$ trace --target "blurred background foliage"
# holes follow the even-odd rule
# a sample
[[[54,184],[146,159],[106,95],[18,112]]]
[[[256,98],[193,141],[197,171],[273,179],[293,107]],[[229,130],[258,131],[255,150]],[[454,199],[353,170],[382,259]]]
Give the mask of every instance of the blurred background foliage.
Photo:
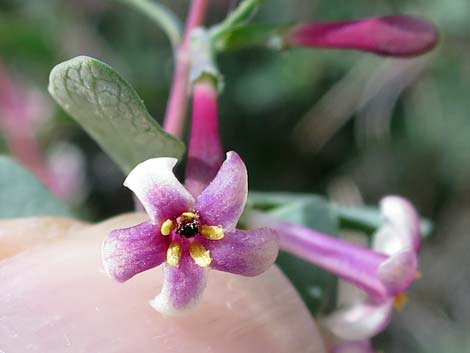
[[[385,194],[401,194],[412,200],[424,216],[436,220],[435,232],[424,248],[421,267],[424,277],[410,292],[411,299],[407,309],[395,315],[392,326],[376,340],[378,345],[384,352],[409,353],[470,352],[470,301],[467,296],[470,291],[470,133],[470,3],[466,0],[356,0],[352,1],[330,0],[269,0],[254,20],[267,23],[343,20],[398,13],[422,16],[436,22],[441,34],[440,45],[432,53],[415,59],[389,59],[351,51],[299,49],[277,53],[255,48],[219,55],[218,62],[227,86],[220,100],[222,134],[226,149],[236,150],[243,156],[249,168],[251,189],[263,191],[280,190],[321,193],[340,203],[356,205],[375,204]],[[31,128],[38,139],[46,160],[51,163],[64,145],[73,146],[79,164],[71,167],[80,176],[75,194],[67,196],[68,201],[85,219],[96,220],[133,209],[131,194],[122,186],[123,174],[97,146],[47,95],[48,74],[55,64],[78,55],[93,56],[111,65],[132,83],[157,121],[162,122],[173,70],[172,51],[167,38],[150,20],[120,2],[109,0],[0,0],[0,66],[22,87],[25,94],[35,91],[40,99],[42,116]],[[208,23],[220,21],[237,2],[229,0],[215,0],[211,2]],[[162,2],[184,18],[187,8],[187,0],[167,0]],[[9,153],[7,130],[3,128],[0,144],[1,153]]]

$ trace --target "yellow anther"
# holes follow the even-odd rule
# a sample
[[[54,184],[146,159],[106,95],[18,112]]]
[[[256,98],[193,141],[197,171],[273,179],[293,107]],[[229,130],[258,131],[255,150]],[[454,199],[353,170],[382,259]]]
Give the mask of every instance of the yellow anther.
[[[167,236],[168,235],[175,229],[176,225],[176,224],[173,220],[169,219],[167,219],[162,223],[160,231],[163,236]]]
[[[408,297],[405,293],[401,293],[396,296],[394,300],[394,308],[398,311],[402,311],[407,303],[408,301]]]
[[[192,220],[200,218],[199,217],[198,215],[192,212],[184,212],[180,215],[183,217],[188,220]]]
[[[204,236],[206,238],[210,240],[219,240],[224,238],[224,231],[222,227],[218,226],[212,226],[202,225],[200,228],[200,234]]]
[[[419,271],[417,271],[416,274],[415,279],[417,280],[421,280],[423,276],[421,272]]]
[[[182,247],[179,243],[175,242],[171,242],[169,246],[167,252],[167,260],[168,264],[174,267],[178,267],[182,254]]]
[[[194,242],[190,244],[189,249],[190,254],[196,264],[202,267],[207,267],[211,264],[212,260],[211,256],[210,255],[210,251],[205,248],[201,243],[197,242]]]

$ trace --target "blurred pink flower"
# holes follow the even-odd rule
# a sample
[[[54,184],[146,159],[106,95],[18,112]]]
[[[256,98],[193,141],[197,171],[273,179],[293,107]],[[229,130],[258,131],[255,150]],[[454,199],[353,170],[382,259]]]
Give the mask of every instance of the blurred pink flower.
[[[438,40],[438,33],[436,27],[428,21],[419,18],[408,16],[387,16],[383,17],[369,18],[352,21],[332,22],[323,22],[297,25],[289,30],[284,38],[287,46],[315,47],[345,49],[355,49],[382,55],[397,56],[402,57],[420,55],[434,48]]]
[[[367,340],[376,335],[387,327],[390,321],[394,305],[398,308],[404,305],[405,297],[403,293],[385,300],[378,301],[373,297],[357,290],[347,283],[341,282],[339,288],[338,309],[329,315],[321,319],[320,323],[342,342],[338,346],[345,347],[356,347],[367,346]],[[421,237],[419,216],[413,206],[406,200],[400,197],[392,196],[386,196],[380,203],[383,220],[383,224],[373,237],[372,249],[391,257],[410,248],[417,258],[420,249]],[[419,272],[415,271],[415,278]],[[358,349],[357,352],[364,352]],[[370,352],[370,350],[363,351]]]
[[[33,172],[43,183],[61,199],[75,202],[81,199],[85,193],[84,174],[84,158],[82,152],[74,146],[68,143],[60,143],[52,147],[49,156],[45,153],[38,140],[38,131],[51,115],[51,110],[47,99],[40,91],[26,85],[14,78],[12,74],[0,63],[0,126],[12,155],[27,168]]]

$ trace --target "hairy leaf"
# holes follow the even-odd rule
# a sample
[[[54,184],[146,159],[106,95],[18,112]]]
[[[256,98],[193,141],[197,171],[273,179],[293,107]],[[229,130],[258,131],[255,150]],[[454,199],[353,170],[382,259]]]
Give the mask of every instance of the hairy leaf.
[[[57,65],[50,74],[49,91],[62,108],[73,117],[118,165],[126,174],[140,162],[153,157],[172,157],[181,158],[185,150],[184,144],[180,140],[164,131],[149,114],[140,98],[132,87],[115,71],[109,66],[95,59],[84,56],[80,56]]]

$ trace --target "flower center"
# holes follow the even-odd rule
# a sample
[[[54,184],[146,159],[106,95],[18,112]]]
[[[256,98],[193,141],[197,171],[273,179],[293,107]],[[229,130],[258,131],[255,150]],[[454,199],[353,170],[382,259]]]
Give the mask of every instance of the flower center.
[[[175,219],[168,219],[163,222],[160,229],[161,235],[166,236],[170,235],[174,230],[179,235],[185,238],[192,238],[199,234],[209,240],[218,240],[223,239],[225,235],[224,230],[221,226],[215,226],[205,225],[200,223],[199,214],[196,212],[183,212],[180,216]]]
[[[184,237],[189,238],[193,237],[199,233],[199,229],[200,223],[196,220],[188,222],[183,222],[177,225],[176,233]]]
[[[175,219],[168,219],[163,222],[160,228],[160,232],[162,236],[169,236],[173,231],[177,234],[185,238],[192,238],[199,234],[209,240],[220,240],[224,238],[225,234],[222,226],[201,225],[198,212],[183,212],[180,216]],[[206,267],[210,265],[212,260],[209,250],[206,249],[203,244],[196,240],[192,240],[189,245],[189,254],[197,265],[202,267]],[[170,266],[178,267],[182,256],[183,256],[183,245],[176,239],[173,238],[167,250],[167,261]]]
[[[200,229],[199,217],[197,214],[190,212],[186,212],[179,216],[176,220],[176,233],[186,238],[190,238],[195,237],[199,233]]]

